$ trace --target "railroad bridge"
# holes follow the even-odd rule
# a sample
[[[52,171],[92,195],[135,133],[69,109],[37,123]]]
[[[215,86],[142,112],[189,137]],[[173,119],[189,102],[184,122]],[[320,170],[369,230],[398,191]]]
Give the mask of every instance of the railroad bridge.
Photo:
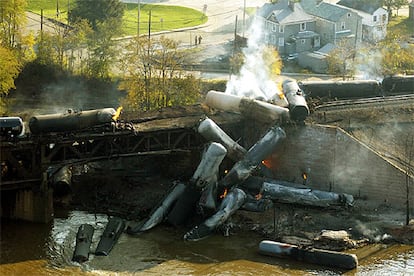
[[[201,119],[207,116],[217,123],[229,136],[235,138],[239,144],[247,149],[257,141],[269,125],[253,118],[245,118],[239,114],[224,112],[211,113],[200,106],[158,110],[153,114],[122,114],[120,119],[133,124],[133,129],[120,131],[88,132],[74,134],[39,136],[31,136],[13,141],[1,141],[1,163],[9,162],[8,172],[4,172],[2,165],[1,198],[1,216],[32,221],[49,221],[53,216],[53,193],[47,172],[50,167],[62,167],[69,164],[92,162],[112,158],[155,155],[160,156],[172,156],[176,153],[199,153],[205,142],[195,129]],[[314,189],[351,194],[356,198],[376,205],[389,204],[396,208],[404,208],[407,201],[407,195],[413,193],[413,187],[405,184],[414,181],[413,176],[404,169],[404,165],[392,162],[385,153],[377,152],[358,140],[339,127],[312,123],[303,125],[282,125],[288,136],[278,150],[268,158],[274,178],[301,184],[303,172],[307,174],[306,185]],[[413,133],[412,122],[412,102],[406,101],[393,105],[379,105],[380,110],[388,115],[399,106],[400,127],[405,126],[406,133]],[[336,120],[336,116],[343,117],[342,113],[336,115],[324,110],[328,119]],[[361,106],[358,112],[373,110],[373,105]],[[355,122],[351,122],[354,128],[360,126]]]
[[[91,131],[72,133],[40,135],[28,135],[22,138],[6,141],[2,139],[1,144],[2,177],[0,186],[2,199],[1,208],[1,216],[16,219],[22,219],[32,221],[47,221],[52,218],[53,210],[53,195],[47,171],[51,168],[60,168],[66,165],[78,163],[84,163],[114,158],[154,155],[165,155],[177,152],[189,152],[193,150],[199,151],[200,147],[203,143],[202,138],[194,129],[200,120],[206,116],[200,109],[194,108],[191,110],[185,109],[185,116],[176,112],[169,115],[164,114],[160,117],[154,116],[136,119],[131,114],[126,115],[131,127],[116,131],[109,129],[105,131],[97,132]],[[212,116],[220,123],[231,124],[239,120],[240,116],[228,114],[224,116],[221,114]]]

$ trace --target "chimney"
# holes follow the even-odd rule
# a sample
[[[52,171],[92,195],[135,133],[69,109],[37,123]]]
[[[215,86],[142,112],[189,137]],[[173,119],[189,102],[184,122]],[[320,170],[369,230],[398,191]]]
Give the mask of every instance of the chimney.
[[[293,0],[288,0],[288,5],[293,12],[295,8],[294,9],[295,3],[295,1]]]

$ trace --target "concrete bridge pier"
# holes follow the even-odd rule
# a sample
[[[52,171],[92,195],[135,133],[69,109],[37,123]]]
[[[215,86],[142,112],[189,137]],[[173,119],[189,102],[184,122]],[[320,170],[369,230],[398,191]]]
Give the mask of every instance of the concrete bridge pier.
[[[42,182],[40,186],[29,188],[7,191],[3,191],[1,197],[1,206],[0,213],[1,217],[16,220],[21,220],[45,223],[50,222],[53,218],[53,190],[48,186],[46,173],[43,173],[42,178]]]

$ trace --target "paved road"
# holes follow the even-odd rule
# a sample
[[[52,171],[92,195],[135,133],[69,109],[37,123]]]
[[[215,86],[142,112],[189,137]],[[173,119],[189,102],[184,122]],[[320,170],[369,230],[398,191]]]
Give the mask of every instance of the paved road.
[[[234,35],[236,17],[237,15],[238,23],[237,29],[239,34],[243,34],[243,23],[247,21],[248,15],[244,11],[244,7],[251,8],[261,7],[263,4],[268,2],[268,0],[239,0],[235,1],[229,0],[206,0],[202,1],[192,0],[141,0],[141,3],[146,3],[166,5],[170,5],[183,6],[195,9],[205,13],[208,17],[208,22],[201,26],[177,32],[166,34],[169,37],[180,41],[186,45],[194,45],[194,37],[199,35],[203,36],[202,43],[207,45],[221,43],[233,39]],[[123,0],[123,2],[127,2],[138,3],[138,0]]]

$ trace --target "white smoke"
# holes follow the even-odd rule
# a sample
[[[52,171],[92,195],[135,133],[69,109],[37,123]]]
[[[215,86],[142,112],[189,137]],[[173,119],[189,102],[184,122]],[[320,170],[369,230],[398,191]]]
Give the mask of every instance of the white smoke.
[[[272,98],[275,94],[279,94],[277,86],[270,78],[269,65],[263,58],[263,53],[265,48],[264,39],[264,28],[263,21],[255,17],[247,32],[248,42],[247,47],[242,51],[245,59],[238,75],[234,76],[228,81],[225,93],[241,96],[244,96],[259,99],[268,100]]]
[[[356,53],[355,64],[354,63],[355,69],[355,75],[360,79],[369,80],[373,80],[382,81],[383,77],[381,72],[382,62],[382,55],[379,49],[366,49]]]

